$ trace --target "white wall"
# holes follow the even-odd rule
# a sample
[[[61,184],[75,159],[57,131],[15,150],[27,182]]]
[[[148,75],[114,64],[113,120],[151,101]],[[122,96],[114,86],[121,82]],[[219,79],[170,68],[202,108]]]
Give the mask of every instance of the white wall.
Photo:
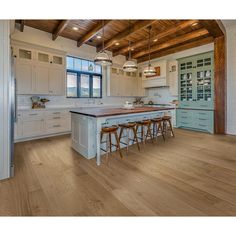
[[[236,25],[234,25],[234,26],[226,28],[227,32],[227,133],[236,135]]]
[[[10,41],[9,43],[10,22],[6,20],[1,20],[0,23],[0,179],[8,178],[10,174],[10,117],[10,97],[9,99],[10,91]]]
[[[89,59],[93,60],[96,54],[96,48],[88,45],[83,45],[78,48],[76,41],[64,38],[59,36],[54,42],[52,39],[50,34],[27,26],[24,28],[24,32],[20,32],[19,30],[15,29],[11,35],[11,39],[46,47],[64,51],[69,55],[77,56],[82,58]],[[91,103],[94,102],[96,103],[101,102],[108,105],[119,105],[123,103],[127,100],[132,102],[134,99],[130,97],[106,97],[106,70],[103,70],[104,74],[103,75],[103,99],[87,99],[83,98],[73,99],[69,99],[64,96],[46,96],[50,101],[50,105],[75,105],[77,106],[85,104],[89,102]],[[18,97],[18,107],[25,106],[31,106],[30,96],[26,96],[20,95]],[[125,61],[126,60],[124,56],[117,56],[113,58],[113,64],[122,66]]]

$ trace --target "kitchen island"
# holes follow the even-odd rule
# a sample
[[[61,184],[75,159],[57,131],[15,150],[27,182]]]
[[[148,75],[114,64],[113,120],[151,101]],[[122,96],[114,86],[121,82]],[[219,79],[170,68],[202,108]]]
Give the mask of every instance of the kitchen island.
[[[72,109],[70,110],[71,114],[72,140],[72,148],[78,152],[87,159],[96,158],[97,165],[100,165],[101,161],[100,139],[101,127],[106,126],[117,125],[122,123],[138,121],[146,119],[150,119],[162,116],[167,114],[171,115],[174,108],[164,107],[141,107],[132,109],[116,108],[86,108]]]

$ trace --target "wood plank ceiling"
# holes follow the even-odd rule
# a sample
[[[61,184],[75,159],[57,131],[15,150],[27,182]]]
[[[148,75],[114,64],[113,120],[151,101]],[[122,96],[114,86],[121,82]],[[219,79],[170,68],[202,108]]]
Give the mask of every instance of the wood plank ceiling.
[[[213,20],[104,20],[104,27],[105,35],[104,37],[106,50],[113,51],[113,56],[120,55],[128,56],[129,48],[128,42],[131,41],[132,57],[141,62],[148,60],[148,27],[151,27],[151,58],[156,58],[175,52],[181,51],[190,48],[213,42],[215,37],[218,37],[221,32],[219,21]],[[87,44],[96,47],[98,52],[102,47],[102,39],[98,37],[102,35],[102,31],[103,25],[102,20],[17,20],[16,24],[22,32],[25,25],[31,27],[47,32],[52,34],[52,40],[56,40],[58,36],[68,38],[76,41],[79,48],[82,44]],[[211,28],[211,25],[216,26],[214,32]]]

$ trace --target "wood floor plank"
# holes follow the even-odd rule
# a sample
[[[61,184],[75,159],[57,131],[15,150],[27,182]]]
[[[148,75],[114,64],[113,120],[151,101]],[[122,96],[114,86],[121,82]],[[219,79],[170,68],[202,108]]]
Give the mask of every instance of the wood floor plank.
[[[19,143],[15,144],[15,177],[8,180],[0,181],[0,215],[5,216],[116,216],[215,216],[236,216],[236,136],[211,135],[197,132],[175,129],[176,138],[167,138],[166,143],[160,138],[154,144],[150,143],[141,146],[141,152],[138,151],[136,146],[130,147],[128,156],[124,152],[124,160],[120,159],[117,153],[112,153],[108,166],[103,162],[101,166],[97,167],[95,159],[87,160],[74,151],[71,147],[69,135],[55,137]]]

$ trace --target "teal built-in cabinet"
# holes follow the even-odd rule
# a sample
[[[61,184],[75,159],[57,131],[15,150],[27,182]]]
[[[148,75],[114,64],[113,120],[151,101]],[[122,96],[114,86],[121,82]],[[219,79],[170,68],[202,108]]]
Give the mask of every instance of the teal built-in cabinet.
[[[178,59],[179,75],[179,107],[177,110],[177,127],[198,130],[207,132],[214,133],[214,52],[209,52],[200,54],[189,57]]]

